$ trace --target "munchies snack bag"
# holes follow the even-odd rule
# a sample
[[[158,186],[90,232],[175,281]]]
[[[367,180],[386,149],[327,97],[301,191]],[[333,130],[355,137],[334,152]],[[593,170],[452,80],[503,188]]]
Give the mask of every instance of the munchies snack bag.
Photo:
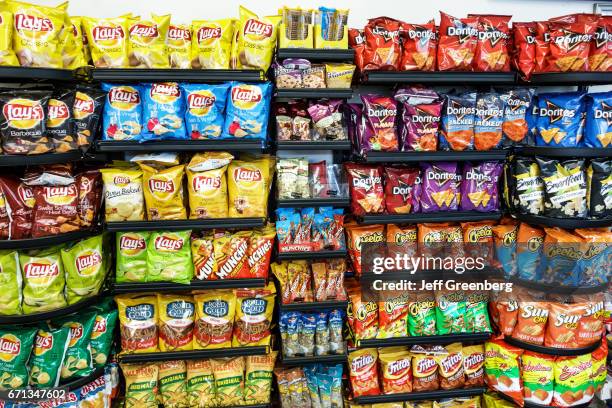
[[[98,68],[123,68],[128,66],[128,17],[120,16],[122,17],[102,19],[87,17],[83,17],[82,21],[94,66]]]
[[[272,59],[276,42],[277,28],[281,18],[280,16],[272,16],[261,18],[254,13],[242,6],[241,5],[239,13],[240,17],[237,23],[232,44],[231,61],[231,68],[236,69],[258,69],[266,72],[270,66]]]

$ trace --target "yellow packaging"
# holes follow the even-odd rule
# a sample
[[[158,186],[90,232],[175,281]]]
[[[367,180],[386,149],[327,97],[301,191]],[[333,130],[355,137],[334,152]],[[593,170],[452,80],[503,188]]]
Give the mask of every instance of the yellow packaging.
[[[268,197],[274,167],[274,158],[267,156],[253,160],[247,161],[240,160],[231,162],[228,169],[229,209],[229,217],[266,217]]]
[[[6,9],[6,4],[0,4],[0,66],[18,66],[19,62],[13,50],[13,14]]]
[[[187,69],[191,68],[191,53],[192,39],[190,27],[186,25],[178,24],[170,24],[167,31],[165,42],[166,50],[169,60],[170,68]]]
[[[208,234],[200,238],[196,237],[192,237],[191,242],[191,246],[192,258],[194,266],[195,277],[200,280],[206,280],[213,279],[218,269],[214,254],[213,238],[212,234]]]
[[[227,406],[225,407],[244,405],[244,357],[235,357],[233,358],[228,358],[212,359],[212,365],[214,374],[216,395],[219,406]]]
[[[272,377],[275,362],[278,351],[273,351],[265,355],[249,356],[245,357],[246,362],[245,381],[245,392],[244,396],[246,401],[253,404],[269,404],[271,391]]]
[[[155,352],[159,351],[158,346],[158,331],[157,327],[158,319],[158,313],[157,300],[155,295],[122,295],[114,297],[118,307],[121,339],[121,353],[140,353]]]
[[[194,333],[194,340],[193,349],[200,349],[225,348],[231,347],[232,331],[236,306],[236,298],[231,290],[211,290],[193,296],[196,304],[196,312],[197,318]]]
[[[182,182],[184,171],[184,165],[180,165],[163,169],[159,169],[140,162],[139,164],[143,172],[143,185],[144,195],[147,211],[147,218],[150,220],[175,220],[186,219],[186,210],[183,201],[183,189]]]
[[[277,27],[281,20],[281,16],[272,16],[260,18],[254,13],[240,5],[240,17],[237,25],[232,44],[231,61],[231,67],[235,69],[258,69],[267,71],[271,63],[276,43]]]
[[[137,221],[144,220],[144,205],[142,179],[143,174],[141,170],[130,168],[106,168],[100,170],[104,186],[105,202],[105,219],[107,222],[128,221]]]
[[[273,315],[274,304],[276,292],[275,286],[273,282],[269,282],[265,288],[251,289],[241,289],[235,290],[236,300],[236,313],[233,334],[232,347],[265,346],[269,346],[271,334],[270,328]]]
[[[204,408],[216,406],[215,399],[214,376],[212,366],[212,360],[186,360],[187,368],[187,387],[189,407],[195,407]]]
[[[173,361],[166,361],[159,363],[159,371],[158,378],[159,391],[161,402],[164,408],[187,408],[187,390],[186,386],[187,372],[186,365],[184,360],[177,360]]]
[[[171,15],[158,16],[152,13],[151,19],[147,20],[136,17],[129,19],[128,63],[131,68],[169,68],[170,66],[165,43],[166,36],[170,23]]]
[[[157,363],[133,364],[128,364],[122,363],[120,366],[125,379],[125,408],[157,408],[158,404],[157,400],[158,394],[158,381],[159,369]]]
[[[185,296],[157,293],[157,302],[159,313],[159,347],[161,352],[168,351],[193,350],[193,333],[195,314],[195,304],[192,296]]]
[[[234,34],[234,19],[223,19],[214,21],[204,20],[193,20],[191,27],[193,35],[191,46],[191,66],[195,69],[230,69],[230,56],[232,44],[232,38]]]
[[[82,18],[83,28],[86,34],[93,65],[98,68],[123,68],[128,67],[128,17],[124,16],[119,17],[103,19],[87,17]]]
[[[83,36],[81,26],[81,17],[69,17],[67,15],[64,27],[60,35],[60,45],[63,67],[67,69],[75,69],[87,65],[84,55]]]
[[[336,63],[325,63],[326,77],[326,86],[329,88],[350,88],[351,86],[352,79],[356,66],[352,64]]]
[[[205,152],[194,155],[186,169],[188,185],[188,189],[190,212],[189,219],[215,218],[224,218],[228,217],[228,202],[227,191],[226,170],[233,157],[232,155],[226,152]]]
[[[88,42],[87,36],[85,30],[84,31],[83,17],[79,16],[70,16],[71,20],[75,25],[78,20],[78,30],[81,35],[81,43],[83,47],[83,53],[84,59],[87,65],[91,65],[91,55]]]
[[[39,6],[28,3],[16,1],[8,1],[6,4],[8,9],[13,15],[13,48],[21,66],[63,68],[59,38],[66,18],[67,3],[54,7]]]

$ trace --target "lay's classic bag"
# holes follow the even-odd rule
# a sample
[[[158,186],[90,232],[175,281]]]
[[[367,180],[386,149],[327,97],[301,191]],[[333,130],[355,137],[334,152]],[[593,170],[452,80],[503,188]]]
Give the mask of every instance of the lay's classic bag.
[[[102,83],[102,89],[107,92],[106,102],[104,106],[103,123],[103,140],[139,140],[142,129],[143,130],[141,88],[136,86]]]
[[[13,15],[5,6],[0,8],[0,66],[19,66],[19,62],[13,50]]]
[[[170,24],[170,15],[159,16],[152,14],[151,19],[129,18],[129,25],[128,60],[130,67],[137,68],[170,68],[165,42],[169,24]]]
[[[223,19],[214,21],[202,20],[193,20],[191,26],[191,32],[194,34],[191,42],[191,67],[195,69],[230,69],[230,56],[232,43],[232,39],[234,35],[234,19]]]
[[[241,5],[239,13],[240,17],[237,23],[236,30],[232,44],[231,61],[231,67],[234,69],[258,69],[266,72],[270,66],[276,42],[277,31],[277,27],[280,22],[281,16],[273,16],[261,18]]]
[[[128,67],[128,16],[122,16],[115,18],[109,18],[103,19],[87,17],[83,17],[82,22],[87,40],[88,48],[91,52],[91,56],[93,64],[96,68],[123,68]]]
[[[230,91],[228,99],[226,117],[221,138],[228,139],[266,139],[272,86],[270,82],[262,83],[245,83],[233,82]]]
[[[191,45],[192,39],[190,27],[186,25],[174,24],[170,24],[167,31],[165,45],[166,43],[166,50],[171,68],[183,69],[187,69],[191,68],[191,63],[190,59],[191,51]]]
[[[220,137],[225,121],[225,111],[227,98],[230,84],[228,83],[210,85],[204,84],[181,84],[181,89],[184,95],[186,107],[185,115],[185,119],[188,136],[192,139],[214,139]]]
[[[612,92],[604,92],[600,93],[593,93],[587,94],[586,122],[584,143],[587,147],[594,148],[607,148],[612,146]]]
[[[541,146],[564,147],[577,147],[582,137],[583,128],[582,123],[584,108],[584,93],[580,92],[546,93],[538,95],[538,112],[536,145]]]

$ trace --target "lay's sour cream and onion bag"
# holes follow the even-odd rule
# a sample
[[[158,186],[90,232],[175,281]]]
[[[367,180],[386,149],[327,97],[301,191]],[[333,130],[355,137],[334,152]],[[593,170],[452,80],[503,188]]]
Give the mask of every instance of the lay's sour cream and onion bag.
[[[128,66],[128,19],[125,15],[120,17],[103,19],[87,17],[83,17],[82,22],[91,54],[93,65],[98,68],[123,68]]]

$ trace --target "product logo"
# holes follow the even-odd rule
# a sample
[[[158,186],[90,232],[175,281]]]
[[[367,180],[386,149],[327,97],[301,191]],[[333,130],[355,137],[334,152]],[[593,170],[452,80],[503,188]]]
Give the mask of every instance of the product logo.
[[[48,33],[53,31],[54,27],[53,23],[49,18],[20,13],[14,15],[15,27],[16,31],[32,31]]]
[[[592,36],[591,34],[586,34],[573,32],[565,29],[561,30],[562,35],[554,37],[554,42],[557,46],[562,47],[568,51],[570,51],[582,44],[587,44],[591,42]]]
[[[391,362],[388,366],[388,370],[389,374],[394,375],[395,375],[405,370],[410,369],[410,359],[406,358],[402,359]]]
[[[155,24],[138,23],[131,26],[129,30],[129,33],[132,40],[135,39],[131,37],[138,37],[155,38],[159,36],[157,25]]]
[[[154,305],[146,303],[132,306],[127,306],[125,310],[126,316],[130,320],[144,321],[152,319],[154,315]]]
[[[54,205],[67,205],[72,203],[77,198],[78,194],[77,188],[75,184],[72,184],[67,186],[53,187],[44,187],[44,198],[47,203]]]
[[[26,263],[24,267],[24,274],[26,278],[32,279],[39,278],[54,277],[59,275],[59,265],[56,263],[51,263],[34,262],[30,263]]]
[[[248,298],[243,300],[241,307],[242,312],[248,315],[259,315],[264,313],[266,309],[267,304],[267,300],[259,298]]]
[[[218,299],[213,300],[209,301],[203,303],[203,311],[205,315],[213,316],[218,318],[226,316],[229,312],[229,306],[228,302]]]
[[[60,100],[54,99],[50,99],[48,105],[48,109],[47,126],[52,128],[61,126],[65,122],[70,118],[70,111],[68,105],[64,102]]]
[[[612,105],[610,105],[604,101],[602,101],[601,104],[601,108],[599,108],[595,107],[593,114],[595,119],[605,119],[609,127],[612,126]]]
[[[83,326],[79,323],[72,323],[70,326],[70,339],[69,346],[73,346],[82,338],[83,334]]]
[[[21,343],[18,337],[11,334],[4,334],[0,339],[0,361],[8,362],[12,360],[18,356],[21,350]]]
[[[414,29],[409,29],[407,32],[409,39],[431,40],[436,38],[436,33],[428,28],[416,25],[415,24]]]
[[[183,319],[194,316],[195,312],[195,308],[193,303],[184,301],[174,301],[167,304],[166,309],[166,314],[170,317],[176,319]]]
[[[138,235],[133,235],[125,234],[121,236],[119,242],[119,246],[124,255],[133,256],[137,255],[146,250],[146,242],[142,237]]]
[[[88,251],[83,254],[76,257],[75,262],[75,266],[79,275],[84,276],[92,276],[97,273],[99,269],[102,264],[102,258],[101,254],[97,251]]]
[[[113,178],[113,183],[120,186],[129,184],[131,181],[131,180],[128,176],[124,176],[118,175]]]
[[[107,331],[107,319],[102,316],[98,315],[97,314],[94,324],[91,337],[95,339],[99,337]]]
[[[263,180],[263,177],[260,171],[257,169],[254,170],[242,167],[237,167],[239,168],[234,169],[234,179],[238,182],[259,182]]]
[[[220,188],[221,184],[221,176],[209,177],[202,175],[200,175],[193,178],[192,182],[193,190],[197,192],[215,191]]]
[[[20,129],[29,129],[39,125],[44,118],[44,112],[43,108],[39,102],[27,99],[21,99],[13,99],[4,105],[3,110],[3,114],[9,123],[8,126]]]
[[[217,272],[218,277],[221,279],[228,277],[233,270],[239,269],[238,266],[242,264],[248,248],[248,240],[240,240],[238,245],[228,257],[227,259],[219,269]]]
[[[424,377],[428,375],[433,373],[437,368],[437,364],[435,360],[432,358],[426,358],[419,360],[416,366],[417,370],[417,373]]]
[[[150,95],[152,99],[161,103],[170,103],[176,100],[180,97],[181,93],[178,84],[174,83],[156,83],[151,86]]]
[[[222,34],[222,30],[220,26],[205,26],[198,29],[197,34],[197,40],[200,45],[211,45],[221,38]]]
[[[459,102],[455,100],[450,100],[446,110],[447,115],[455,115],[458,122],[459,121],[463,120],[466,115],[474,115],[475,107],[464,106]]]
[[[353,372],[358,371],[365,367],[373,364],[374,362],[374,357],[370,354],[364,354],[364,355],[353,359],[351,363],[351,368]]]
[[[441,360],[441,364],[443,369],[448,373],[449,372],[454,372],[463,363],[462,354],[458,354],[454,353],[456,354],[452,354],[445,358]]]
[[[539,109],[539,116],[549,117],[550,124],[552,124],[563,119],[565,117],[572,118],[576,115],[576,111],[571,109],[566,109],[559,106],[555,104],[550,101],[546,100],[545,103],[547,106]]]
[[[375,26],[372,30],[372,33],[383,38],[385,42],[394,40],[394,39],[398,38],[399,34],[399,31],[397,30],[390,31],[383,27],[379,26]]]
[[[148,183],[150,191],[153,193],[173,193],[175,190],[174,184],[172,180],[156,179],[150,178]]]
[[[480,366],[484,363],[484,355],[481,353],[474,353],[464,358],[464,367],[467,369],[472,369],[476,368]]]
[[[509,38],[508,34],[498,30],[490,24],[484,23],[482,26],[482,30],[478,32],[478,37],[479,41],[489,41],[491,46],[494,46],[502,40],[506,40]]]
[[[140,95],[138,91],[134,88],[129,86],[120,86],[111,88],[108,94],[108,100],[112,107],[121,110],[132,110],[136,108],[140,103]]]
[[[93,40],[97,43],[102,42],[106,42],[119,43],[125,36],[122,26],[117,26],[111,25],[105,26],[101,26],[95,26],[92,30],[92,34]],[[112,44],[103,44],[109,46]]]
[[[273,30],[273,25],[254,19],[249,19],[246,23],[244,29],[244,35],[247,36],[247,35],[259,37],[258,39],[264,39],[272,36]]]
[[[81,92],[76,92],[73,108],[74,119],[83,119],[89,116],[94,113],[95,102],[93,98],[86,94]]]
[[[50,333],[39,330],[36,336],[35,347],[33,351],[35,355],[39,356],[44,354],[48,351],[53,348],[53,337]]]
[[[256,85],[241,85],[233,88],[231,92],[231,98],[232,102],[237,108],[247,110],[253,109],[262,99],[262,92],[260,87]]]
[[[462,44],[469,40],[478,36],[479,35],[478,30],[474,27],[467,26],[463,25],[459,27],[453,26],[449,26],[447,29],[447,35],[449,36],[458,37],[459,44]]]
[[[172,251],[177,251],[182,249],[184,243],[183,240],[177,237],[167,236],[157,236],[154,243],[154,248],[157,249]]]
[[[167,37],[169,40],[176,41],[182,40],[187,41],[191,41],[191,33],[189,29],[183,28],[179,26],[170,25],[167,32]]]
[[[203,116],[208,114],[213,106],[216,100],[215,95],[211,92],[207,90],[203,90],[191,93],[187,96],[187,104],[189,111],[189,113],[195,116]]]
[[[20,198],[25,205],[30,208],[33,208],[35,204],[35,199],[33,194],[33,190],[29,187],[23,184],[20,184],[17,189],[17,193]]]

